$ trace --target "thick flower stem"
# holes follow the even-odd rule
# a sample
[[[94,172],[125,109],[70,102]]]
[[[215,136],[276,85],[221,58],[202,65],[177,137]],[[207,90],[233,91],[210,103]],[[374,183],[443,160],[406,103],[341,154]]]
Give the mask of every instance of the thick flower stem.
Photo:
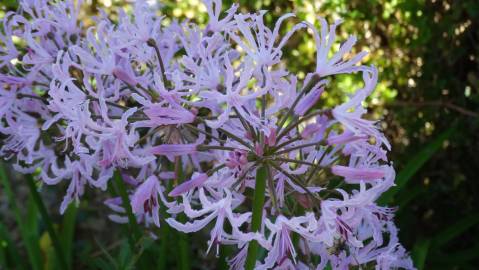
[[[264,164],[257,169],[256,174],[256,180],[254,194],[253,202],[252,227],[252,231],[255,232],[259,231],[262,223],[262,217],[265,198],[266,181],[268,177],[268,169]],[[250,270],[254,269],[258,252],[259,250],[259,245],[257,241],[253,240],[249,244],[248,250],[245,267],[246,270]]]
[[[191,269],[190,260],[190,246],[188,236],[186,233],[177,232],[178,239],[179,253],[179,258],[178,262],[179,262],[178,268],[182,270],[187,270]],[[177,185],[181,184],[184,180],[184,174],[183,170],[182,161],[178,156],[175,160],[175,164],[176,184]],[[178,218],[183,222],[187,221],[185,214],[180,214]]]

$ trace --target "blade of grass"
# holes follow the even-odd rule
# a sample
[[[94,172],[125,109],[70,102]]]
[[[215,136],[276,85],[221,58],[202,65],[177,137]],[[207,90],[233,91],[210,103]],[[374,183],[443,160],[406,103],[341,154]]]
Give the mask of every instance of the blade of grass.
[[[456,130],[456,125],[452,125],[451,127],[444,131],[433,140],[427,144],[414,156],[410,160],[402,170],[398,174],[395,181],[396,185],[384,193],[378,200],[379,204],[384,205],[391,203],[395,196],[409,181],[429,159],[440,149],[444,141],[452,135]]]
[[[459,251],[453,253],[449,252],[446,254],[441,255],[437,256],[434,257],[434,262],[437,263],[449,263],[466,262],[472,260],[473,260],[479,257],[479,242],[473,246],[473,247]]]
[[[134,255],[134,254],[130,248],[129,249],[129,244],[126,242],[124,242],[120,247],[120,249],[118,255],[116,256],[116,260],[118,267],[118,269],[127,269],[127,265]]]
[[[42,250],[41,235],[39,217],[39,212],[34,200],[31,196],[28,196],[26,204],[26,210],[23,218],[25,226],[26,233],[29,240],[33,243],[38,243],[39,249],[33,251],[35,252],[39,252],[35,255],[42,259]],[[43,256],[43,263],[47,262],[47,257]]]
[[[434,250],[437,250],[452,240],[466,231],[466,230],[479,223],[479,214],[470,215],[465,217],[443,230],[434,237],[432,241],[431,246]]]
[[[411,253],[414,263],[418,270],[423,270],[430,245],[430,239],[421,239],[416,242]]]
[[[91,261],[87,262],[87,263],[91,269],[112,270],[117,270],[118,268],[108,263],[108,261],[102,258],[95,258]]]
[[[44,232],[43,232],[40,238],[40,246],[42,253],[44,259],[43,262],[42,268],[46,270],[54,270],[63,269],[59,266],[57,257],[54,248],[52,244],[52,241],[47,231],[46,231]]]
[[[0,222],[0,251],[1,255],[0,262],[0,268],[9,269],[26,269],[25,265],[20,258],[20,253],[19,255],[18,249],[15,244],[10,237],[10,235],[6,227]]]
[[[141,255],[143,252],[142,247],[139,245],[142,232],[135,216],[132,211],[130,200],[128,195],[126,186],[119,171],[116,171],[114,175],[114,183],[117,191],[120,196],[122,201],[122,205],[126,212],[128,220],[128,225],[129,229],[128,236],[128,241],[130,249],[129,252],[129,257],[133,257],[137,254]],[[140,269],[144,269],[146,266],[145,261],[142,260],[137,262]]]
[[[407,208],[405,207],[417,197],[427,192],[427,189],[422,185],[418,186],[415,186],[411,188],[408,188],[408,192],[401,192],[396,196],[395,201],[396,204],[399,208],[397,212],[398,213],[403,210],[407,211]]]
[[[31,195],[39,211],[43,221],[45,224],[48,233],[53,243],[53,245],[59,265],[63,269],[69,269],[63,251],[61,244],[53,226],[53,224],[51,220],[44,204],[35,184],[33,177],[30,175],[26,175],[26,181],[29,187]]]
[[[107,260],[101,259],[102,263],[106,269],[119,269],[118,266],[117,262],[115,260],[104,246],[104,245],[99,242],[95,237],[94,239],[95,243],[96,243],[102,252],[105,256]]]
[[[148,236],[140,238],[139,248],[140,247],[139,251],[135,254],[133,254],[132,258],[128,261],[125,267],[127,269],[135,269],[135,265],[137,264],[141,265],[141,262],[139,262],[140,258],[142,258],[147,250],[153,247],[154,242],[155,241]],[[145,264],[148,262],[143,263],[146,265],[141,268],[139,269],[146,269],[150,267],[151,267],[151,265],[147,265]]]
[[[125,184],[119,171],[115,171],[114,177],[115,187],[122,200],[122,205],[126,212],[128,219],[128,225],[132,234],[128,234],[130,246],[134,254],[135,248],[136,250],[135,244],[137,240],[141,237],[141,231],[136,220],[136,218],[133,214],[129,198],[127,193]]]
[[[0,222],[0,268],[7,268],[9,267],[8,258],[9,257],[8,255],[10,247],[9,243],[7,240],[5,232],[2,224]]]
[[[30,239],[27,227],[18,207],[12,189],[10,185],[4,165],[1,161],[0,164],[0,180],[4,188],[4,192],[7,198],[10,208],[13,212],[15,219],[20,231],[20,234],[27,251],[27,255],[30,262],[31,269],[35,270],[39,270],[42,264],[41,260],[39,244],[39,239]]]
[[[441,256],[440,249],[442,247],[449,242],[466,231],[466,230],[479,223],[479,214],[476,214],[465,217],[438,233],[436,236],[430,239],[418,241],[413,248],[412,255],[415,264],[419,270],[423,269],[426,261],[426,256],[429,251],[434,252],[434,255],[431,264],[432,265],[439,263],[447,263],[471,260],[479,256],[478,249],[479,251],[479,244],[470,249],[457,252]]]
[[[73,252],[73,244],[75,228],[75,224],[78,210],[78,208],[71,204],[67,209],[63,217],[62,226],[61,237],[62,245],[66,255],[66,260],[69,267],[71,268],[72,264]]]

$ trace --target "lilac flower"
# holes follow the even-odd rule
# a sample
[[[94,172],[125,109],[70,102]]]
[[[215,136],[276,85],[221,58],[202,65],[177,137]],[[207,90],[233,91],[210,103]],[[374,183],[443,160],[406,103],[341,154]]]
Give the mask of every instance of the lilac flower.
[[[222,19],[220,19],[222,5],[222,1],[218,0],[205,0],[204,3],[206,6],[208,14],[210,19],[206,28],[207,29],[212,32],[220,32],[230,28],[234,24],[231,21],[238,8],[238,4],[234,4],[226,11],[227,15]]]
[[[259,15],[254,16],[238,14],[234,16],[235,22],[235,28],[243,35],[245,42],[234,32],[230,30],[229,36],[244,50],[259,67],[258,71],[261,70],[263,65],[271,66],[277,63],[281,56],[281,48],[285,45],[287,40],[293,35],[295,31],[301,29],[305,25],[296,25],[282,38],[277,46],[273,45],[277,39],[282,22],[288,18],[294,16],[294,14],[286,14],[280,17],[276,23],[274,30],[272,32],[266,28],[263,22],[263,16],[266,11],[261,11]],[[249,18],[253,22],[247,22]]]
[[[297,254],[292,241],[291,234],[293,233],[297,233],[302,237],[313,239],[312,229],[316,222],[313,215],[307,215],[303,217],[296,217],[288,220],[286,217],[282,216],[277,217],[274,225],[268,220],[266,220],[266,226],[271,233],[268,239],[273,242],[272,247],[265,259],[264,264],[257,266],[257,269],[271,269],[273,266],[280,267],[284,266],[289,260],[290,257],[293,261],[293,265],[297,265],[296,260]]]
[[[211,232],[211,237],[209,244],[208,251],[215,244],[217,245],[226,240],[237,240],[250,241],[256,238],[254,235],[242,233],[239,228],[250,219],[250,213],[246,213],[239,215],[233,215],[234,203],[231,193],[225,190],[226,197],[216,202],[211,202],[205,194],[204,190],[200,188],[199,191],[199,197],[203,208],[199,210],[192,209],[188,202],[188,197],[183,194],[184,208],[185,213],[188,217],[196,220],[190,223],[183,224],[171,218],[167,219],[166,221],[169,225],[178,230],[186,233],[198,231],[203,228],[213,220],[216,219],[216,222],[214,228]],[[227,219],[232,228],[233,234],[230,234],[224,231],[224,223]],[[204,215],[206,217],[199,218]]]
[[[12,24],[9,20],[11,19],[12,13],[7,13],[3,19],[3,31],[0,31],[0,68],[3,68],[5,66],[12,66],[11,61],[19,57],[19,53],[14,44],[12,39],[14,35],[13,32],[13,28]]]
[[[216,120],[207,120],[206,123],[213,128],[220,128],[228,119],[229,114],[235,109],[239,111],[242,117],[249,120],[254,124],[260,125],[258,118],[253,115],[249,114],[244,110],[243,106],[263,94],[265,90],[253,91],[246,95],[242,95],[241,92],[248,87],[247,84],[251,78],[253,71],[252,63],[246,63],[244,70],[242,70],[238,83],[234,84],[235,77],[234,73],[235,71],[229,59],[225,57],[226,76],[225,81],[225,94],[217,91],[216,92],[208,91],[200,92],[199,95],[209,101],[214,101],[217,105],[226,104],[226,109],[218,109],[221,111]]]
[[[190,21],[165,23],[145,1],[136,1],[131,14],[119,10],[118,20],[113,20],[104,12],[94,19],[95,26],[85,29],[78,18],[80,2],[64,1],[22,0],[18,11],[5,14],[0,35],[0,156],[11,161],[17,171],[24,173],[38,172],[38,178],[48,186],[67,181],[68,187],[60,208],[61,213],[73,202],[78,203],[87,188],[105,190],[115,171],[121,171],[136,220],[147,228],[152,225],[160,226],[161,219],[180,232],[187,233],[209,230],[206,252],[221,245],[230,245],[238,252],[229,262],[232,269],[256,268],[261,269],[324,269],[328,264],[334,269],[360,268],[374,264],[377,269],[399,268],[414,269],[409,256],[397,240],[397,230],[393,223],[394,209],[377,205],[376,200],[394,184],[395,173],[386,157],[390,145],[376,121],[367,119],[363,104],[378,84],[377,68],[359,65],[366,52],[361,52],[348,60],[343,58],[352,51],[356,38],[350,37],[331,55],[339,19],[331,26],[321,17],[319,30],[307,22],[296,24],[282,36],[280,29],[294,14],[282,15],[271,30],[264,22],[265,11],[243,14],[235,4],[223,13],[221,0],[205,0],[209,20],[205,28]],[[317,50],[315,71],[302,80],[282,63],[282,50],[296,32],[304,31],[305,26],[312,31]],[[345,102],[330,108],[323,108],[319,99],[329,88],[327,76],[360,72],[364,85]],[[109,218],[122,224],[128,220],[120,198],[109,198],[104,203],[112,211]],[[258,262],[247,251],[254,248],[264,249],[266,257]]]
[[[153,220],[156,226],[160,227],[159,210],[159,204],[158,197],[162,190],[160,184],[158,180],[155,176],[150,176],[147,180],[138,187],[132,197],[131,202],[132,211],[136,214],[144,214],[150,216]]]
[[[336,33],[335,35],[336,28],[342,21],[337,19],[329,28],[329,33],[328,30],[328,22],[323,18],[318,16],[321,26],[321,30],[319,34],[318,30],[309,22],[303,22],[313,31],[313,35],[317,49],[316,63],[317,61],[316,73],[322,77],[335,74],[348,73],[367,70],[367,68],[360,66],[355,66],[368,52],[362,52],[356,55],[351,59],[347,61],[343,61],[342,58],[346,53],[349,53],[356,42],[356,37],[352,36],[340,47],[339,51],[330,58],[329,59],[328,55],[335,41]]]
[[[362,73],[365,85],[363,89],[358,90],[352,98],[347,102],[338,106],[333,109],[333,116],[350,131],[357,135],[363,135],[372,136],[385,145],[390,149],[390,145],[386,138],[378,131],[378,127],[376,126],[374,121],[366,120],[361,118],[365,111],[361,104],[376,86],[377,82],[377,71],[373,66],[370,71]]]

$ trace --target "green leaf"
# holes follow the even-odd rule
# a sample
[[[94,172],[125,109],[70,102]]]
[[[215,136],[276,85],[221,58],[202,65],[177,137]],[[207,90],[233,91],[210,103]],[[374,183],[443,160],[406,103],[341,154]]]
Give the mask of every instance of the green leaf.
[[[106,260],[102,258],[95,258],[87,263],[89,264],[89,265],[91,269],[111,270],[117,270],[118,268],[114,265],[113,265]]]
[[[29,188],[31,197],[34,201],[37,208],[41,216],[44,223],[49,236],[51,239],[57,260],[61,269],[69,269],[63,251],[62,247],[52,221],[44,204],[36,185],[32,175],[26,175],[25,177]]]
[[[415,266],[420,270],[424,269],[424,267],[427,255],[429,250],[430,244],[430,239],[422,239],[418,241],[417,241],[413,248],[412,252],[412,256],[414,263]]]
[[[4,0],[0,3],[0,7],[3,7],[1,6],[14,10],[12,9],[16,9],[18,6],[18,4],[16,0]]]
[[[28,197],[26,205],[26,216],[22,219],[24,219],[25,228],[27,237],[32,246],[32,252],[35,252],[34,256],[40,258],[42,257],[41,248],[41,235],[39,229],[40,228],[38,210],[32,197]]]
[[[476,245],[471,248],[451,253],[452,252],[448,252],[447,254],[436,256],[434,262],[439,263],[449,263],[466,262],[475,259],[479,257],[479,241]]]
[[[106,258],[107,260],[102,259],[100,258],[95,260],[94,262],[96,262],[100,264],[98,267],[102,269],[119,269],[119,268],[116,261],[104,246],[103,244],[99,242],[95,237],[94,240],[100,249],[102,253]]]
[[[473,214],[475,215],[470,215],[463,218],[458,221],[452,225],[443,230],[439,233],[437,235],[432,241],[431,245],[434,250],[436,250],[440,248],[455,238],[463,233],[468,229],[473,226],[479,223],[479,214]]]
[[[74,204],[70,204],[63,216],[61,236],[61,242],[63,247],[67,262],[70,268],[72,268],[73,248],[74,233],[75,229],[75,225],[78,209]]]
[[[392,187],[381,196],[378,201],[380,205],[386,205],[391,203],[397,193],[403,188],[404,188],[409,181],[419,170],[442,146],[444,141],[450,137],[456,130],[456,125],[454,125],[449,128],[443,132],[433,140],[427,144],[414,156],[410,160],[402,170],[398,174],[395,182],[396,186]]]
[[[8,231],[6,227],[0,222],[0,268],[9,269],[14,269],[12,268],[19,269],[17,268],[23,269],[27,268],[24,266],[17,248],[12,240]]]
[[[0,164],[0,180],[4,188],[4,193],[6,196],[10,207],[14,215],[17,224],[19,228],[20,234],[27,251],[27,255],[30,262],[31,269],[40,270],[42,263],[40,255],[39,240],[40,239],[32,237],[29,231],[27,226],[26,221],[22,216],[16,202],[12,189],[10,185],[4,165],[1,161]]]
[[[129,263],[131,259],[133,256],[132,251],[129,247],[129,245],[127,241],[124,241],[121,246],[119,254],[117,258],[117,262],[119,266],[119,269],[127,269],[127,267],[126,267]]]
[[[402,209],[406,210],[405,206],[412,202],[414,198],[421,195],[426,192],[426,191],[423,186],[413,186],[415,187],[408,188],[408,192],[400,192],[395,199],[395,204],[399,207],[398,211],[399,213]]]
[[[126,188],[125,184],[119,171],[116,171],[114,175],[114,185],[117,192],[120,196],[122,200],[122,205],[126,212],[128,219],[128,226],[130,230],[130,233],[128,233],[128,239],[130,246],[131,252],[134,253],[136,248],[135,245],[136,241],[141,238],[141,231],[137,222],[136,218],[133,214],[130,202]]]

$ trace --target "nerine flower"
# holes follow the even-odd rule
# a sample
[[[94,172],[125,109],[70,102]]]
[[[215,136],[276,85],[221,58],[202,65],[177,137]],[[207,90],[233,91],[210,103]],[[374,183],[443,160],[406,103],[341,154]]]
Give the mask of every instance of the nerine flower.
[[[340,19],[330,25],[320,17],[320,29],[307,22],[296,24],[283,35],[280,27],[295,14],[282,15],[271,30],[264,22],[265,10],[258,13],[241,13],[237,4],[223,12],[220,0],[205,0],[209,21],[204,27],[192,21],[165,23],[145,1],[136,1],[132,14],[120,10],[117,22],[110,19],[104,11],[95,20],[95,26],[85,30],[78,17],[80,3],[70,0],[52,2],[23,0],[19,11],[6,14],[0,33],[0,110],[1,156],[12,161],[16,170],[25,173],[39,171],[38,179],[48,185],[69,184],[60,209],[62,213],[71,202],[77,203],[89,187],[105,190],[115,171],[120,171],[137,221],[147,226],[160,226],[162,219],[177,230],[186,233],[210,230],[206,250],[228,244],[238,252],[229,262],[232,269],[311,269],[324,269],[328,264],[334,269],[345,269],[373,264],[379,269],[399,268],[414,269],[410,259],[397,238],[397,230],[393,223],[394,209],[375,204],[379,196],[394,184],[395,173],[386,157],[391,146],[376,122],[365,118],[364,102],[376,87],[378,76],[376,67],[359,65],[366,52],[353,53],[356,37],[350,37],[331,55]],[[283,64],[282,51],[294,34],[306,33],[304,28],[311,29],[316,46],[316,69],[302,80]],[[323,107],[322,94],[330,90],[328,77],[360,72],[364,85],[345,102],[332,107]],[[127,222],[120,198],[111,198],[104,202],[113,212],[109,217],[116,222]],[[264,249],[264,256],[257,261],[249,250]],[[160,215],[162,206],[167,211]]]
[[[153,220],[155,225],[159,227],[160,226],[159,211],[160,203],[158,199],[159,195],[163,192],[160,184],[158,179],[154,176],[150,176],[136,190],[132,197],[131,202],[131,206],[134,214],[142,214],[150,216]]]

